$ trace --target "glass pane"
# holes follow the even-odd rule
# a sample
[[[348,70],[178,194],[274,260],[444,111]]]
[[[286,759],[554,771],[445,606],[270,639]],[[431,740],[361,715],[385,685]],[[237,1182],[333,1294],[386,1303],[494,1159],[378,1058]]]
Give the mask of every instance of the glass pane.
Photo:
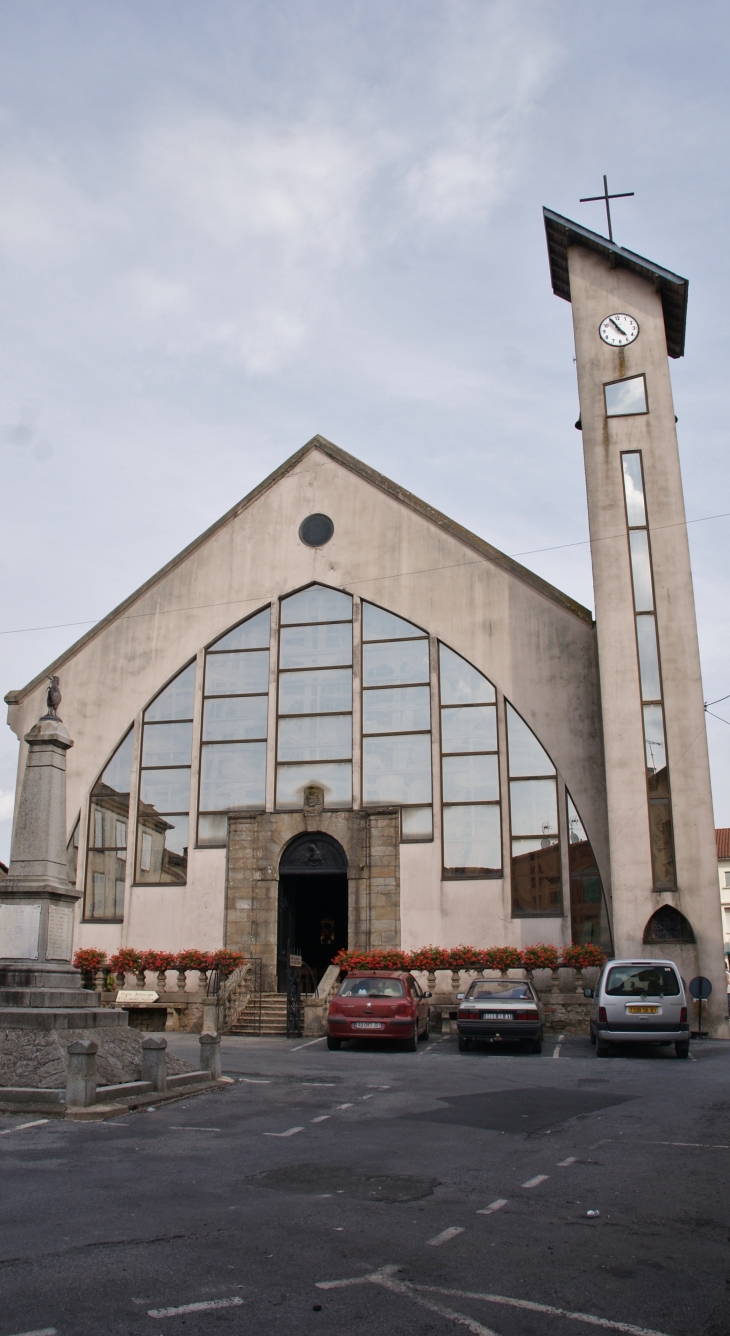
[[[301,718],[285,718],[280,720],[278,732],[278,760],[283,761],[296,761],[342,759],[350,758],[352,754],[352,715],[305,716]]]
[[[363,738],[363,802],[368,803],[416,804],[431,802],[431,741],[429,733],[412,735],[390,735]]]
[[[417,640],[363,645],[363,686],[389,685],[425,682],[429,682],[429,665],[428,640]]]
[[[566,793],[568,821],[568,839],[571,844],[583,842],[587,839],[585,831],[577,811],[569,794]]]
[[[269,652],[262,651],[216,654],[209,654],[206,658],[205,692],[206,696],[246,693],[267,692],[269,677]]]
[[[85,917],[103,920],[114,920],[122,917],[123,911],[125,863],[121,862],[112,854],[90,852],[88,861],[87,888]]]
[[[630,531],[629,536],[633,582],[635,608],[637,612],[652,611],[654,606],[653,599],[650,556],[648,542],[648,535],[645,529]]]
[[[484,676],[457,654],[444,645],[439,643],[440,681],[440,696],[442,705],[457,704],[494,703],[496,697],[494,687]]]
[[[120,849],[122,857],[126,857],[127,831],[127,821],[119,818],[119,813],[121,805],[115,796],[95,795],[92,799],[89,826],[89,847],[95,849]],[[128,803],[124,803],[124,812],[128,813]]]
[[[447,807],[443,809],[444,867],[451,869],[483,869],[498,872],[502,866],[500,808],[497,804],[488,806],[461,806]]]
[[[615,382],[604,386],[606,406],[606,413],[608,417],[638,414],[647,412],[645,381],[643,375]]]
[[[141,776],[140,801],[153,807],[158,812],[185,811],[189,808],[190,785],[190,769],[188,767],[175,769],[143,770]]]
[[[661,693],[655,619],[653,615],[640,615],[636,617],[639,661],[642,695],[642,699],[646,701],[657,700],[661,699]]]
[[[204,701],[203,728],[202,737],[203,741],[227,741],[257,739],[265,739],[267,734],[268,696],[252,696],[248,697],[217,698]]]
[[[225,846],[227,842],[227,833],[228,819],[226,814],[200,814],[198,822],[198,845]]]
[[[280,669],[306,667],[321,667],[333,665],[352,665],[352,623],[333,623],[282,628],[280,642]]]
[[[341,763],[313,763],[301,765],[279,765],[277,772],[277,807],[282,808],[301,808],[303,804],[305,786],[315,782],[323,788],[325,806],[346,806],[352,803],[352,769],[350,761]]]
[[[630,527],[641,527],[646,525],[646,516],[640,451],[622,454],[622,463],[628,522]]]
[[[555,779],[516,780],[510,783],[511,825],[513,835],[558,835],[556,787]]]
[[[431,839],[433,834],[433,822],[432,807],[423,807],[403,808],[401,814],[401,833],[403,839]]]
[[[443,787],[443,802],[467,802],[499,800],[499,788],[498,762],[496,754],[483,755],[447,756],[442,759]]]
[[[417,686],[385,689],[367,690],[362,693],[363,733],[384,733],[430,730],[430,690],[428,686]]]
[[[80,822],[77,820],[71,837],[67,845],[67,876],[72,886],[76,886],[78,867],[79,836]]]
[[[263,808],[265,801],[266,747],[265,742],[236,742],[215,745],[205,744],[201,750],[200,811],[219,811],[236,807]]]
[[[147,709],[144,716],[146,721],[156,721],[192,719],[193,713],[196,664],[191,663],[166,687]]]
[[[279,678],[279,714],[332,713],[352,710],[352,669],[336,669],[282,673]]]
[[[509,769],[511,777],[535,775],[555,775],[555,769],[547,754],[532,731],[511,705],[507,703]]]
[[[159,816],[153,813],[140,812],[139,820],[137,882],[149,884],[185,884],[187,868],[188,816]]]
[[[186,765],[190,764],[192,747],[192,722],[176,722],[159,724],[145,724],[143,736],[142,765],[146,767],[153,766]]]
[[[315,585],[283,600],[281,606],[281,624],[286,625],[298,623],[326,622],[352,619],[352,596],[319,585]]]
[[[666,768],[666,752],[663,713],[661,704],[643,705],[644,726],[647,770],[650,775],[655,775]]]
[[[268,648],[270,641],[270,607],[266,609],[234,628],[216,641],[210,648],[216,650],[242,650]]]
[[[483,751],[496,751],[497,745],[496,716],[496,706],[485,705],[483,706],[442,709],[441,715],[442,749],[443,753]]]
[[[568,827],[571,930],[572,940],[575,944],[594,943],[609,952],[613,949],[601,879],[593,851],[570,795],[566,792]]]
[[[653,797],[649,801],[650,833],[654,883],[655,888],[670,889],[676,886],[671,810],[669,798]]]
[[[118,747],[101,775],[100,783],[118,793],[129,794],[130,788],[133,745],[133,732],[131,729]]]
[[[513,916],[529,916],[539,914],[562,914],[561,862],[559,844],[555,842],[535,849],[528,847],[531,842],[523,841],[513,841],[512,860],[512,888]]]
[[[363,601],[362,605],[363,621],[363,641],[383,640],[421,637],[424,633],[422,629],[399,617],[376,606]]]

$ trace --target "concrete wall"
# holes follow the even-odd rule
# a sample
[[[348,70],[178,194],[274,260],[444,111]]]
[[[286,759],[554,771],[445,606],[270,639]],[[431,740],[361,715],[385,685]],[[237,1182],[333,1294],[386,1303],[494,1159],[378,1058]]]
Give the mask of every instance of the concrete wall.
[[[122,736],[163,684],[210,643],[240,619],[298,587],[317,580],[367,598],[428,629],[486,674],[508,698],[536,732],[570,790],[594,847],[607,891],[610,887],[596,643],[589,614],[497,552],[492,560],[486,545],[324,443],[307,449],[139,591],[124,606],[70,650],[57,667],[63,694],[61,713],[75,744],[68,758],[68,832],[81,811],[81,850],[85,845],[89,790]],[[403,847],[403,939],[405,943],[476,941],[485,944],[543,939],[562,941],[569,932],[563,919],[511,922],[509,881],[441,882],[440,810],[435,800],[435,843]],[[81,924],[77,942],[114,949],[122,940],[139,947],[175,948],[219,945],[224,935],[224,850],[190,849],[187,887],[133,887],[130,857],[124,925]],[[11,702],[8,720],[19,738],[43,712],[45,681],[38,681]],[[297,535],[302,518],[319,510],[334,520],[334,538],[320,550],[305,547]],[[196,791],[199,729],[196,724],[191,788]],[[508,815],[504,804],[505,846],[508,839]],[[434,719],[434,749],[439,739]]]

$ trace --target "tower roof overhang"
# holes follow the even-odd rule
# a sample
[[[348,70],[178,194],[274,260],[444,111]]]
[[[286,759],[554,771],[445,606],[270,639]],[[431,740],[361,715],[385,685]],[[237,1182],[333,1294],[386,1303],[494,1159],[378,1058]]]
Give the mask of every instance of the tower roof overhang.
[[[570,302],[571,298],[568,259],[568,248],[572,245],[580,245],[605,257],[611,267],[620,267],[630,270],[651,283],[660,295],[663,309],[668,355],[673,358],[682,357],[684,351],[689,281],[643,257],[611,242],[604,237],[548,209],[543,208],[552,284],[554,294]]]

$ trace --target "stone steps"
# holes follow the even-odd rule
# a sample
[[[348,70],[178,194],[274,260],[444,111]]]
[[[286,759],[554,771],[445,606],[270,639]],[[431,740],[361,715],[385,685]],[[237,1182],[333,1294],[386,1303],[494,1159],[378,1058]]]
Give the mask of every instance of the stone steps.
[[[286,1021],[287,1003],[286,994],[275,994],[262,994],[260,1003],[261,1025],[259,1030],[257,1022],[257,1006],[252,998],[235,1023],[230,1028],[230,1033],[243,1035],[286,1036]]]

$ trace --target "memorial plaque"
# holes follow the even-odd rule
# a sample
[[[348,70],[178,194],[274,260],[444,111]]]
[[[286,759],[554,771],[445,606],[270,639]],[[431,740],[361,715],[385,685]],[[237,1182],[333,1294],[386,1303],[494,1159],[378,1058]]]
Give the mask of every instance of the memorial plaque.
[[[151,990],[125,990],[118,990],[115,1000],[116,1004],[122,1004],[129,1005],[133,1004],[146,1005],[155,1003],[158,999],[158,993]]]
[[[0,958],[37,960],[39,953],[39,937],[41,906],[37,904],[20,903],[16,904],[5,903],[0,905]]]
[[[73,933],[73,924],[74,912],[72,906],[49,904],[48,921],[46,959],[69,961],[71,957]]]

